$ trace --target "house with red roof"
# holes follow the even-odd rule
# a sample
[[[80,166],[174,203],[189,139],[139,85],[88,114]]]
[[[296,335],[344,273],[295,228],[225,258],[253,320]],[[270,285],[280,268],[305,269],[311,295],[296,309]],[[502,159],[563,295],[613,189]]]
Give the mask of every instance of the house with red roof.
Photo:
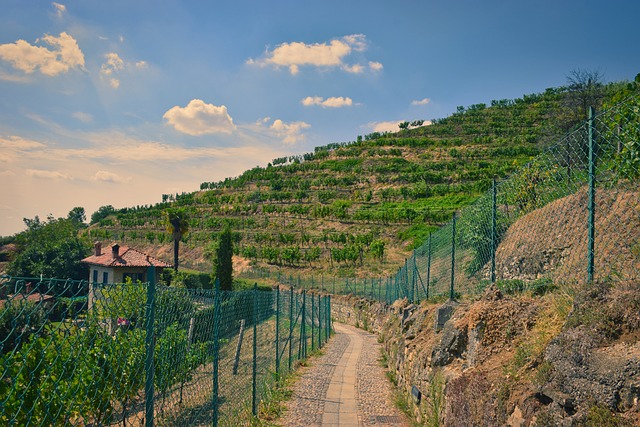
[[[146,282],[148,268],[152,266],[156,268],[156,277],[159,276],[164,268],[171,268],[171,265],[161,260],[159,260],[132,248],[114,243],[111,247],[109,251],[102,251],[102,246],[99,241],[94,244],[94,254],[81,261],[89,265],[89,284],[98,284],[125,283],[129,277],[135,284],[136,281]]]

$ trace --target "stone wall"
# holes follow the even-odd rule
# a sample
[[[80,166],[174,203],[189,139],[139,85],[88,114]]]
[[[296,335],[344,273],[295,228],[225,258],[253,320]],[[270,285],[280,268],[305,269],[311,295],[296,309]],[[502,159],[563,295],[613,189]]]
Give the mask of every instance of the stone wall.
[[[640,377],[640,343],[608,343],[606,347],[598,347],[583,326],[567,327],[568,321],[560,320],[556,329],[540,330],[548,327],[549,303],[554,299],[528,296],[505,296],[492,287],[478,301],[411,304],[404,299],[388,305],[353,297],[332,297],[332,315],[334,320],[365,329],[379,336],[389,374],[417,422],[424,425],[473,426],[597,425],[604,422],[608,425],[640,425],[640,383],[635,379]],[[598,422],[590,424],[592,418]]]

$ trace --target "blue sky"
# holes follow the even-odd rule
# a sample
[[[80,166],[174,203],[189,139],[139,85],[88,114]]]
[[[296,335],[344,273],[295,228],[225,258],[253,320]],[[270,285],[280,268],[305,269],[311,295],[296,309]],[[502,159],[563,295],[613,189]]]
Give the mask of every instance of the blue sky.
[[[0,236],[24,230],[23,217],[65,216],[75,205],[85,207],[88,216],[103,204],[120,207],[159,202],[162,194],[197,190],[202,181],[216,181],[258,165],[263,166],[276,157],[313,151],[314,146],[351,140],[376,130],[396,130],[399,121],[445,117],[459,106],[521,96],[565,84],[567,74],[574,69],[598,70],[606,81],[632,80],[640,70],[640,2],[615,0],[605,2],[568,0],[506,1],[437,1],[327,0],[320,2],[288,1],[110,1],[82,0],[51,2],[43,1],[3,0],[0,25]]]

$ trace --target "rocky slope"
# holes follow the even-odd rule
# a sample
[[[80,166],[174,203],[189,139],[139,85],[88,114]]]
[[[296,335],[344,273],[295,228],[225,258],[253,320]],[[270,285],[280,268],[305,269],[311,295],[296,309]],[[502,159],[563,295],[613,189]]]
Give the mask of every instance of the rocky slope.
[[[640,309],[640,283],[614,287],[602,285],[582,290],[573,288],[557,289],[542,296],[521,295],[509,296],[492,287],[477,300],[435,304],[424,302],[418,306],[400,300],[391,306],[349,297],[333,301],[335,319],[376,331],[384,344],[385,358],[390,374],[411,404],[417,421],[425,425],[466,426],[609,426],[638,425],[640,421]],[[418,390],[421,395],[420,403],[414,398]]]

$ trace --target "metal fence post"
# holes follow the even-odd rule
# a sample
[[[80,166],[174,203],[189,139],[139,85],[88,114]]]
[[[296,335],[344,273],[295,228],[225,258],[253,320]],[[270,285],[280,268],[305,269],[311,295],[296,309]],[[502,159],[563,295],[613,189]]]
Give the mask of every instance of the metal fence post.
[[[214,295],[213,343],[213,379],[212,402],[212,407],[213,411],[212,416],[212,427],[218,427],[219,405],[219,380],[218,376],[219,362],[219,337],[221,314],[221,305],[220,286],[219,279],[216,278],[215,282]]]
[[[451,266],[451,271],[450,294],[450,299],[453,300],[455,295],[454,294],[455,269],[455,249],[456,227],[456,214],[455,211],[453,215],[452,226],[452,233]]]
[[[327,301],[327,311],[328,309],[327,326],[328,331],[327,340],[328,340],[331,334],[332,325],[331,312],[331,295],[329,295]]]
[[[302,292],[301,322],[301,358],[299,354],[299,359],[303,359],[306,358],[306,348],[307,344],[306,327],[306,292],[304,289]]]
[[[595,158],[595,146],[596,142],[594,124],[594,108],[589,106],[588,117],[588,131],[589,153],[589,187],[588,216],[588,283],[592,284],[594,277],[594,256],[595,234],[595,187],[596,183]]]
[[[430,231],[429,235],[428,244],[427,266],[426,287],[426,297],[427,301],[429,299],[430,283],[430,275],[431,259],[432,235]]]
[[[313,293],[310,294],[311,298],[311,351],[313,351],[315,346],[315,329],[314,325],[315,321],[314,322],[315,310],[315,298],[313,294]]]
[[[323,331],[322,316],[322,295],[318,295],[317,307],[318,313],[318,348],[322,348],[322,335]]]
[[[290,298],[289,321],[289,338],[288,371],[290,372],[292,368],[293,348],[293,332],[294,322],[293,320],[294,306],[293,302],[294,298],[294,291],[292,286],[290,289]]]
[[[154,266],[150,266],[147,271],[148,284],[147,289],[146,314],[146,332],[145,347],[146,351],[145,370],[145,426],[149,427],[153,427],[154,423],[154,361],[155,339],[154,323],[155,319],[156,285],[156,274]]]
[[[277,376],[280,370],[280,357],[279,346],[280,312],[280,288],[278,284],[276,287],[276,314],[275,337],[275,370]]]
[[[253,349],[252,372],[252,412],[255,417],[258,413],[257,402],[257,335],[258,313],[258,291],[257,282],[255,282],[253,290]]]
[[[491,274],[490,278],[492,283],[495,283],[496,254],[497,246],[497,191],[496,180],[494,177],[493,181],[492,192],[492,232],[491,236],[492,240],[491,253]]]

